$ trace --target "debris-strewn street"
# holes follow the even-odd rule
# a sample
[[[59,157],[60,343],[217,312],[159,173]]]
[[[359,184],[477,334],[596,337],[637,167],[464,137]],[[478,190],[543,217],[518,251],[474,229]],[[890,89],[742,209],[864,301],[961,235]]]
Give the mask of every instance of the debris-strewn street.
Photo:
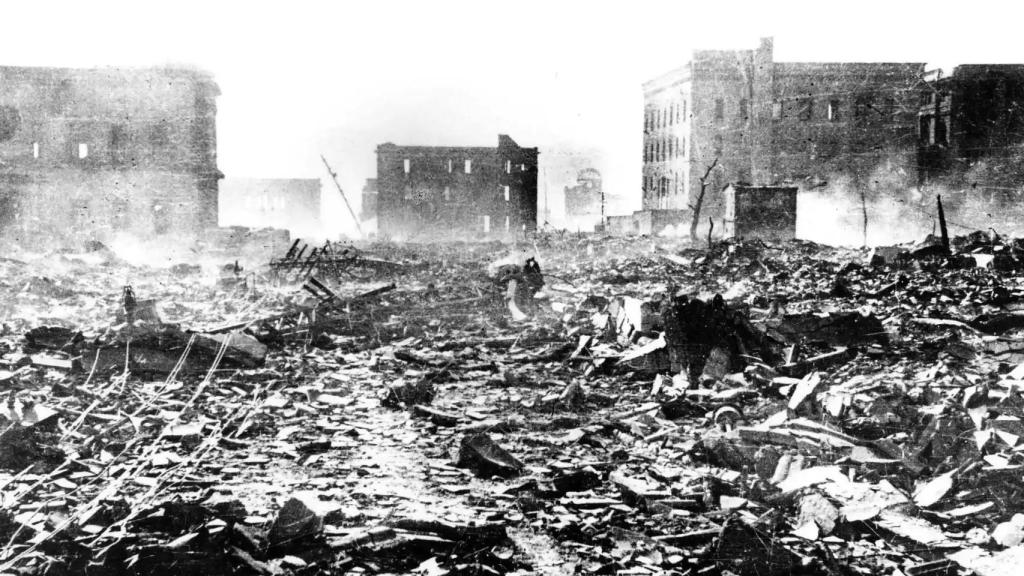
[[[100,244],[83,253],[22,254],[3,259],[0,472],[0,574],[495,574],[508,573],[655,574],[1012,574],[1024,551],[1024,517],[1021,513],[1024,361],[1024,243],[977,233],[966,237],[872,250],[833,249],[808,243],[723,242],[698,250],[670,240],[540,236],[527,245],[488,244],[324,246],[322,263],[293,249],[258,263],[182,264],[160,270],[128,265]]]

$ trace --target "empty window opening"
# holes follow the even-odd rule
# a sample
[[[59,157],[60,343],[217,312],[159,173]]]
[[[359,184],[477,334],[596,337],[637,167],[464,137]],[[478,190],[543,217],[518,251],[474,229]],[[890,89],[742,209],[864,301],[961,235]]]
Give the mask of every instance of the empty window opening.
[[[409,159],[404,159],[403,162],[404,173],[409,174],[411,170],[411,160]]]
[[[948,146],[947,130],[946,123],[943,118],[937,118],[935,124],[935,143],[944,146]]]
[[[78,143],[78,158],[83,159],[87,158],[89,154],[89,147],[87,143]]]
[[[484,215],[483,218],[483,231],[485,234],[490,232],[490,216],[488,215]]]
[[[470,159],[466,159],[464,165],[464,171],[467,175],[472,173],[472,160]]]
[[[450,199],[450,187],[446,186],[445,187],[443,193],[443,197],[445,201],[449,201]]]
[[[512,169],[512,165],[511,160],[506,160],[505,167],[507,175],[508,174],[510,174]]]
[[[21,125],[22,120],[19,112],[15,107],[4,105],[0,107],[0,141],[8,141],[17,133]]]
[[[783,116],[783,105],[781,101],[774,101],[772,104],[772,119],[781,119]]]
[[[32,146],[33,150],[33,158],[38,159],[40,156],[40,146],[38,142],[34,142]]]
[[[452,172],[453,168],[453,163],[451,159],[450,158],[447,162],[447,170],[450,174]]]
[[[510,231],[510,218],[511,217],[507,216],[505,218],[505,230],[506,232]]]
[[[882,105],[882,110],[879,112],[886,117],[890,117],[895,114],[897,110],[896,101],[894,97],[890,96],[886,96],[883,100]]]
[[[808,97],[800,98],[798,112],[798,116],[800,120],[805,121],[812,119],[813,115],[813,99]]]
[[[828,108],[828,120],[834,122],[839,120],[840,116],[840,104],[839,100],[830,100]]]
[[[525,172],[526,171],[526,167],[525,163],[522,163],[520,166],[520,170],[521,172]]]
[[[855,119],[862,122],[867,119],[870,110],[874,109],[874,103],[872,95],[860,95],[855,99],[854,108],[854,115]]]
[[[504,199],[507,203],[508,202],[510,201],[510,186],[506,185],[503,188],[504,195]]]

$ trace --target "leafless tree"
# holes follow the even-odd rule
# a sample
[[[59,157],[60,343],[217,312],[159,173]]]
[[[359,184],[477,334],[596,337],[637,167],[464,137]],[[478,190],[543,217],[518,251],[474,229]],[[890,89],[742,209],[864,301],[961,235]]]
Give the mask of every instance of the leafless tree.
[[[697,230],[700,219],[700,215],[708,184],[708,178],[718,163],[717,156],[712,163],[707,168],[703,176],[699,177],[700,186],[700,190],[695,203],[690,205],[692,212],[692,218],[690,228],[690,235],[691,241],[695,243],[697,240]]]

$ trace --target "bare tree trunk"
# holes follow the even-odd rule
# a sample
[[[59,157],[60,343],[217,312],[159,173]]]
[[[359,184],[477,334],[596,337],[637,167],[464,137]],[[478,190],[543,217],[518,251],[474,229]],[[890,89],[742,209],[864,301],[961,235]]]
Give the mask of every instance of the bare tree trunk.
[[[862,205],[863,221],[863,247],[867,247],[868,243],[867,239],[868,227],[868,214],[866,200],[866,193],[861,186],[860,193]]]
[[[708,183],[707,180],[711,172],[716,166],[718,162],[717,156],[709,167],[708,166],[703,176],[699,177],[700,185],[700,191],[695,203],[691,207],[693,213],[690,228],[690,235],[691,241],[695,243],[697,240],[697,229],[700,219],[700,215]]]

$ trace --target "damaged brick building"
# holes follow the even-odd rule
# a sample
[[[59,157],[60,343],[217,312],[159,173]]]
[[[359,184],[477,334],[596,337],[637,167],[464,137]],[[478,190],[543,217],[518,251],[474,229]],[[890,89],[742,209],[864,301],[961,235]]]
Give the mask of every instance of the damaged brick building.
[[[919,123],[919,157],[920,177],[923,184],[980,189],[990,198],[1009,187],[1017,188],[1024,175],[1024,64],[982,65],[957,65],[950,76],[934,78],[920,94]]]
[[[395,239],[446,239],[492,237],[513,237],[521,232],[536,230],[537,212],[538,148],[522,148],[508,135],[499,135],[497,147],[456,147],[402,146],[386,143],[377,147],[377,206],[379,235]]]
[[[360,221],[366,222],[377,218],[377,200],[378,194],[376,178],[367,178],[361,192],[361,196]]]
[[[800,63],[774,62],[772,39],[764,38],[757,49],[732,51],[695,51],[690,63],[644,84],[645,103],[642,195],[644,210],[681,210],[683,217],[701,191],[701,179],[715,161],[717,166],[708,173],[704,214],[720,216],[723,209],[721,190],[729,181],[765,185],[790,184],[806,188],[824,187],[839,181],[915,181],[917,113],[925,68],[924,63]]]
[[[220,91],[210,74],[189,68],[91,69],[0,67],[0,231],[19,238],[66,238],[72,231],[75,237],[108,238],[122,231],[145,237],[160,235],[197,236],[202,230],[217,225],[218,169],[216,151],[216,98]]]

